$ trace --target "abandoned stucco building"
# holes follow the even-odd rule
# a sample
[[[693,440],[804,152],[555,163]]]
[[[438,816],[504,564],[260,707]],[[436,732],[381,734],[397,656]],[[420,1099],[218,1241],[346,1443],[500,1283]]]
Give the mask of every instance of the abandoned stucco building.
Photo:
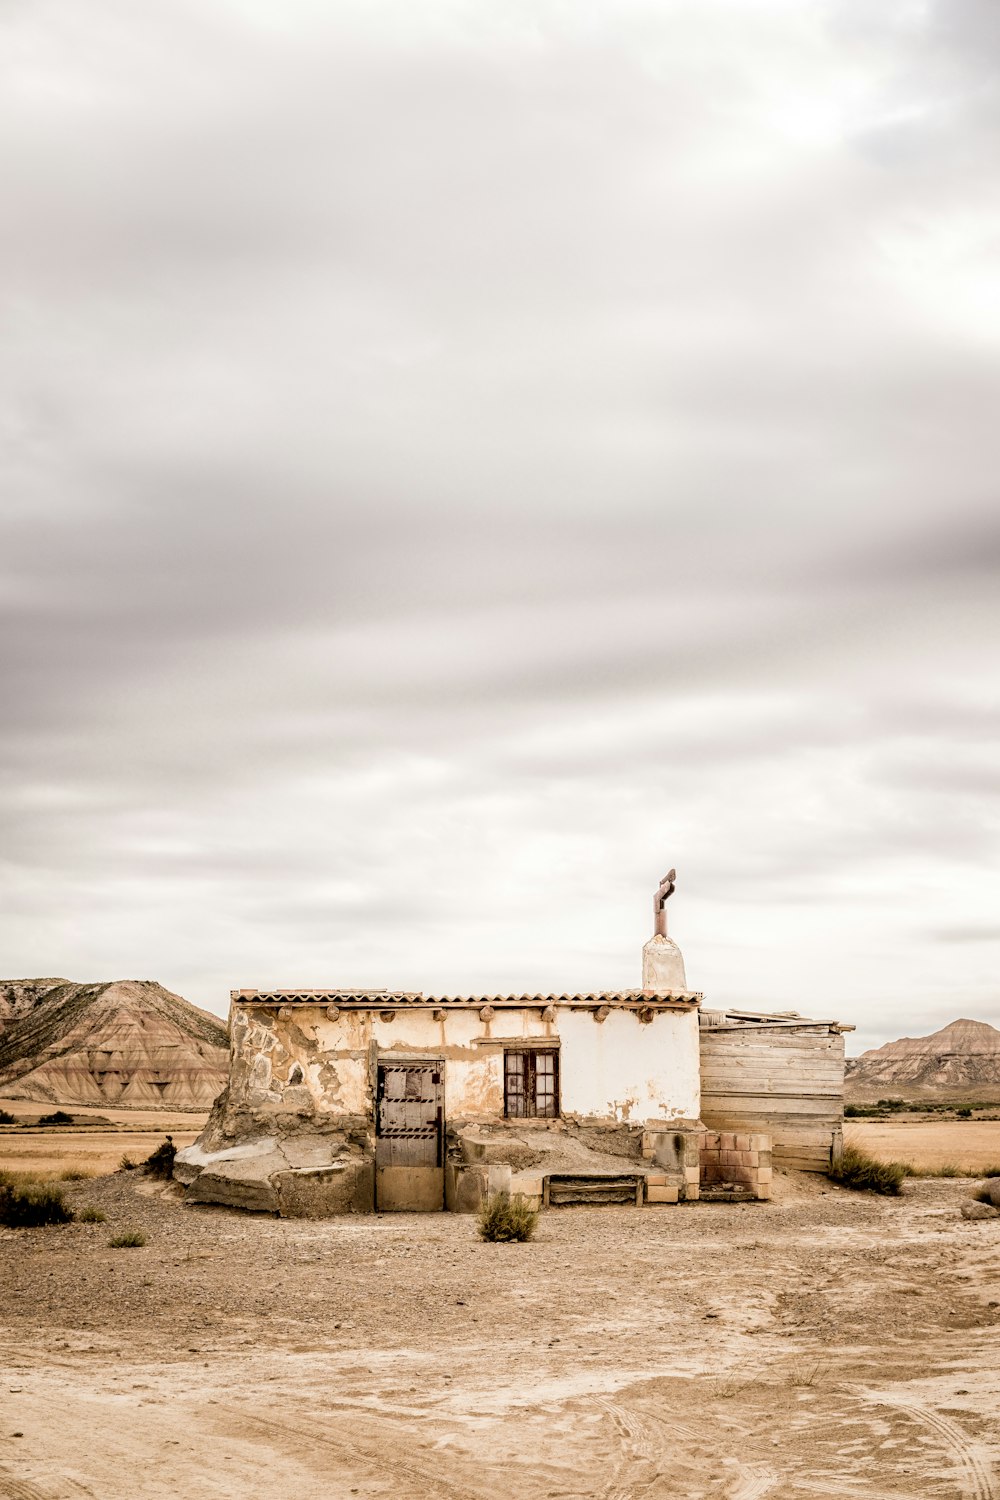
[[[231,1075],[198,1142],[178,1154],[175,1173],[192,1198],[296,1216],[395,1210],[475,1209],[486,1192],[516,1191],[543,1205],[571,1202],[677,1203],[707,1196],[770,1197],[771,1157],[822,1171],[841,1148],[844,1026],[788,1015],[704,1011],[701,993],[688,989],[681,952],[667,933],[666,902],[674,887],[672,871],[655,894],[653,935],[643,950],[641,989],[597,993],[440,997],[381,991],[233,991],[230,1017]]]

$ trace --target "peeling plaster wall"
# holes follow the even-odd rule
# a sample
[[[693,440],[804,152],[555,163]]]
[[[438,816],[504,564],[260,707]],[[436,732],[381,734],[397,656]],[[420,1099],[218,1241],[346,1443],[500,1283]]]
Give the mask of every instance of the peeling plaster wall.
[[[697,1012],[656,1012],[650,1024],[642,1024],[635,1013],[613,1009],[602,1024],[596,1024],[591,1013],[570,1009],[560,1014],[562,1112],[613,1118],[624,1121],[699,1119],[700,1085],[699,1029]]]
[[[332,1021],[323,1006],[295,1005],[285,1018],[266,1008],[235,1004],[231,1016],[232,1061],[229,1108],[371,1117],[374,1054],[431,1055],[445,1059],[445,1108],[448,1119],[489,1120],[503,1116],[503,1047],[519,1040],[550,1041],[559,1047],[563,1113],[631,1121],[699,1118],[699,1045],[697,1012],[657,1012],[650,1024],[642,1024],[634,1012],[614,1010],[599,1024],[590,1010],[557,1009],[555,1021],[546,1021],[538,1008],[498,1010],[485,1022],[477,1009],[449,1010],[436,1021],[432,1009],[397,1009],[391,1022],[375,1011],[344,1010]]]

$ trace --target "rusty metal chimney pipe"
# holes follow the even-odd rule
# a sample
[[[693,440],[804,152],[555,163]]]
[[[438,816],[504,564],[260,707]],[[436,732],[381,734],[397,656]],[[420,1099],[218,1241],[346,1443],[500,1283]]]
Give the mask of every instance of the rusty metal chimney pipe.
[[[654,935],[667,936],[667,925],[666,902],[675,890],[676,870],[672,869],[662,878],[654,898]]]

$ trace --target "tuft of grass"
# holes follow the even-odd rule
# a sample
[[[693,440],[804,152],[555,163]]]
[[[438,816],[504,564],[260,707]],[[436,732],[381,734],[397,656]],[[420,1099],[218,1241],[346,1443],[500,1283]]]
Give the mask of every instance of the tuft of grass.
[[[61,1181],[68,1182],[76,1182],[90,1179],[94,1174],[89,1171],[79,1168],[66,1168],[59,1175]]]
[[[52,1125],[57,1126],[73,1125],[74,1119],[72,1115],[61,1110],[57,1110],[49,1114],[39,1117],[37,1124],[40,1126]]]
[[[78,1221],[84,1223],[102,1223],[106,1222],[106,1215],[98,1208],[91,1206],[86,1206],[78,1212],[77,1217]]]
[[[840,1162],[830,1168],[828,1175],[831,1179],[850,1189],[888,1195],[900,1195],[903,1180],[914,1172],[908,1163],[897,1161],[881,1161],[856,1146],[845,1146]]]
[[[534,1234],[538,1218],[538,1211],[528,1206],[522,1195],[518,1194],[512,1198],[506,1193],[498,1193],[487,1198],[480,1210],[477,1221],[479,1236],[485,1242],[525,1242],[530,1240]]]
[[[18,1187],[6,1183],[0,1185],[0,1223],[8,1227],[39,1227],[72,1222],[73,1212],[65,1202],[61,1191],[49,1185],[39,1183]]]
[[[146,1158],[143,1165],[150,1175],[157,1178],[168,1179],[172,1176],[174,1159],[176,1155],[176,1148],[173,1144],[171,1135],[167,1135],[165,1141]]]
[[[145,1246],[147,1242],[145,1234],[137,1230],[131,1230],[112,1237],[109,1243],[111,1248],[137,1248]]]
[[[976,1174],[985,1178],[991,1178],[1000,1177],[1000,1164],[995,1164]]]
[[[136,1170],[139,1165],[133,1158],[127,1154],[123,1154],[119,1162],[119,1170],[124,1171],[129,1171]]]

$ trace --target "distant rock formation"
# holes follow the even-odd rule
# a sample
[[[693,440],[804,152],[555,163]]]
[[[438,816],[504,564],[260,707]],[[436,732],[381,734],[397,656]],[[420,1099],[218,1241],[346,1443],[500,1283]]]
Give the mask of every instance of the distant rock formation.
[[[1000,1096],[1000,1031],[987,1023],[960,1018],[927,1037],[899,1039],[846,1062],[847,1095],[852,1101],[880,1097],[918,1097],[971,1095],[977,1093],[988,1100]]]
[[[150,1108],[208,1109],[228,1077],[228,1038],[223,1022],[152,981],[131,980],[83,985],[60,979],[0,980],[0,1096],[58,1104]]]

